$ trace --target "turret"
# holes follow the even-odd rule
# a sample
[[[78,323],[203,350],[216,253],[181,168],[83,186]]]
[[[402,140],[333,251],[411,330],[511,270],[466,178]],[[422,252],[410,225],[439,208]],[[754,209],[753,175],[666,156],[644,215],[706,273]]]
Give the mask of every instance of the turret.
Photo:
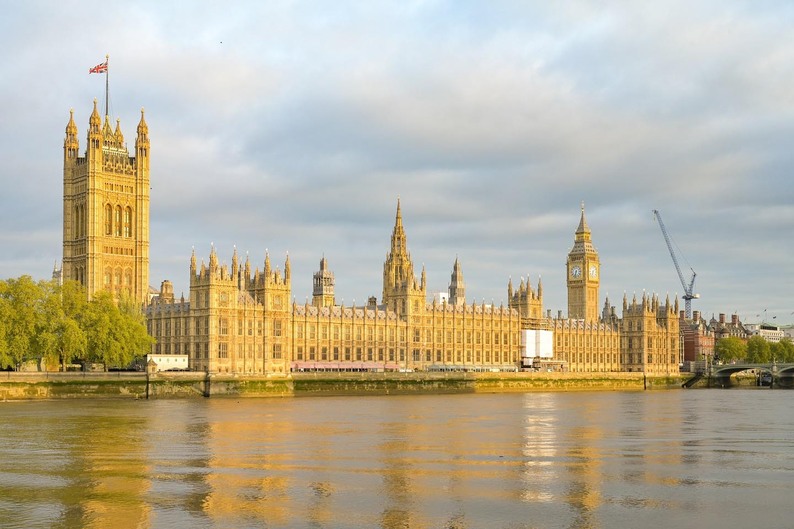
[[[64,149],[64,166],[68,163],[73,163],[78,158],[79,152],[78,130],[73,117],[74,111],[70,108],[70,118],[65,130]]]
[[[465,285],[461,268],[458,258],[456,257],[453,267],[450,283],[448,289],[449,299],[449,303],[454,306],[461,306],[465,304]]]
[[[335,305],[334,290],[334,275],[328,268],[327,261],[324,256],[320,262],[320,270],[313,275],[313,292],[312,305],[318,307],[330,307]]]
[[[218,263],[216,251],[214,245],[212,245],[210,254],[209,259],[209,272],[212,277],[216,274],[218,267]]]
[[[89,127],[87,133],[87,146],[86,157],[89,163],[97,164],[101,162],[101,147],[102,143],[101,120],[97,107],[97,100],[94,98],[94,105],[92,113],[89,119]]]
[[[197,269],[196,266],[196,259],[195,248],[193,248],[191,257],[190,262],[190,271],[191,277],[195,277]]]
[[[139,170],[148,172],[149,164],[149,153],[150,145],[148,133],[148,126],[144,118],[144,109],[141,107],[141,117],[137,129],[137,133],[135,146],[136,150],[136,159]]]

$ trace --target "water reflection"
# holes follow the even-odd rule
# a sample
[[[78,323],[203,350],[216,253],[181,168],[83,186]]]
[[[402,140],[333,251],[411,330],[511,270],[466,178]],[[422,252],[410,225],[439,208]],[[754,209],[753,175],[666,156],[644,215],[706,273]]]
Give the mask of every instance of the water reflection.
[[[746,527],[761,517],[772,527],[788,525],[789,477],[794,470],[794,422],[784,399],[771,392],[730,392],[731,406],[726,409],[724,392],[681,392],[476,395],[250,400],[114,401],[3,403],[0,412],[0,526],[15,528],[137,527],[214,528],[266,527],[271,528],[502,528],[605,529],[610,527],[707,525],[715,519],[725,528]]]

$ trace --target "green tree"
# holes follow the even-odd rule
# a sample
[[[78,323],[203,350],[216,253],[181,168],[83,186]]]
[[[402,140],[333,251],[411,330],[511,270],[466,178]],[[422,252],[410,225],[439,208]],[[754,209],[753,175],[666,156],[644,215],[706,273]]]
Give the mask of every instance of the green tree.
[[[13,364],[8,348],[8,322],[10,315],[10,304],[6,296],[7,284],[6,280],[0,280],[0,369],[5,369]]]
[[[123,342],[122,354],[124,361],[124,366],[128,365],[137,358],[142,357],[151,352],[152,344],[156,341],[148,333],[146,325],[146,319],[140,303],[135,300],[128,294],[122,293],[118,302]]]
[[[122,299],[118,305],[114,302],[110,294],[106,292],[100,292],[89,302],[85,313],[84,324],[87,340],[87,361],[103,363],[106,368],[115,367],[126,367],[138,356],[144,355],[150,351],[153,340],[147,333],[143,314],[140,307],[129,301]]]
[[[770,343],[760,336],[752,336],[747,343],[747,354],[746,359],[748,363],[767,363],[771,361],[771,352]]]
[[[5,352],[2,357],[6,364],[18,369],[23,362],[35,357],[36,338],[36,326],[38,321],[41,296],[40,286],[32,280],[31,276],[21,276],[20,278],[6,280],[0,294],[5,300],[4,315],[5,333]]]
[[[78,283],[73,281],[67,281],[61,287],[54,281],[40,283],[42,295],[40,315],[37,327],[37,353],[44,359],[47,367],[60,364],[65,371],[67,365],[77,359],[81,359],[85,357],[87,342],[86,336],[81,323],[87,305],[85,289]]]
[[[747,346],[745,342],[738,338],[733,336],[719,339],[715,344],[714,351],[719,360],[723,362],[730,362],[745,358],[747,354]]]
[[[794,342],[792,342],[790,338],[786,337],[777,343],[770,344],[772,356],[776,362],[787,363],[794,362]]]

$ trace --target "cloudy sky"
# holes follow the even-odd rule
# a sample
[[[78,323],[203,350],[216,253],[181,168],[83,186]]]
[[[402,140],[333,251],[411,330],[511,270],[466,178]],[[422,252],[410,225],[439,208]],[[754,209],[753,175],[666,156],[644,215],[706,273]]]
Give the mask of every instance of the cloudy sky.
[[[230,262],[234,247],[261,269],[266,249],[279,264],[288,251],[293,265],[293,294],[300,303],[311,295],[311,277],[324,254],[335,274],[337,301],[363,303],[369,295],[381,296],[382,272],[399,196],[416,273],[425,265],[430,291],[446,290],[456,255],[461,260],[469,301],[506,302],[507,281],[543,277],[545,308],[566,310],[565,257],[572,245],[582,200],[602,265],[601,294],[618,306],[624,293],[682,294],[682,289],[652,210],[658,209],[681,254],[684,271],[697,271],[695,307],[706,315],[737,312],[744,321],[794,322],[794,182],[794,4],[788,1],[670,0],[663,2],[588,1],[212,2],[33,1],[8,3],[0,20],[0,277],[48,277],[62,250],[62,145],[70,108],[74,109],[82,147],[94,97],[104,104],[104,77],[87,71],[110,54],[110,109],[132,149],[141,107],[145,107],[152,145],[151,284],[171,278],[177,292],[187,292],[190,249],[206,259],[213,243],[223,261]]]

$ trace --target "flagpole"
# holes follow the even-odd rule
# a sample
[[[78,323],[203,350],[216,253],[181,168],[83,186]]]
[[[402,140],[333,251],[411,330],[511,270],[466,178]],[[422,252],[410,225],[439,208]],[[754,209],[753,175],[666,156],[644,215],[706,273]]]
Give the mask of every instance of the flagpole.
[[[106,55],[106,66],[105,70],[106,76],[106,83],[105,106],[105,115],[107,119],[109,117],[108,108],[109,78],[109,55]]]

